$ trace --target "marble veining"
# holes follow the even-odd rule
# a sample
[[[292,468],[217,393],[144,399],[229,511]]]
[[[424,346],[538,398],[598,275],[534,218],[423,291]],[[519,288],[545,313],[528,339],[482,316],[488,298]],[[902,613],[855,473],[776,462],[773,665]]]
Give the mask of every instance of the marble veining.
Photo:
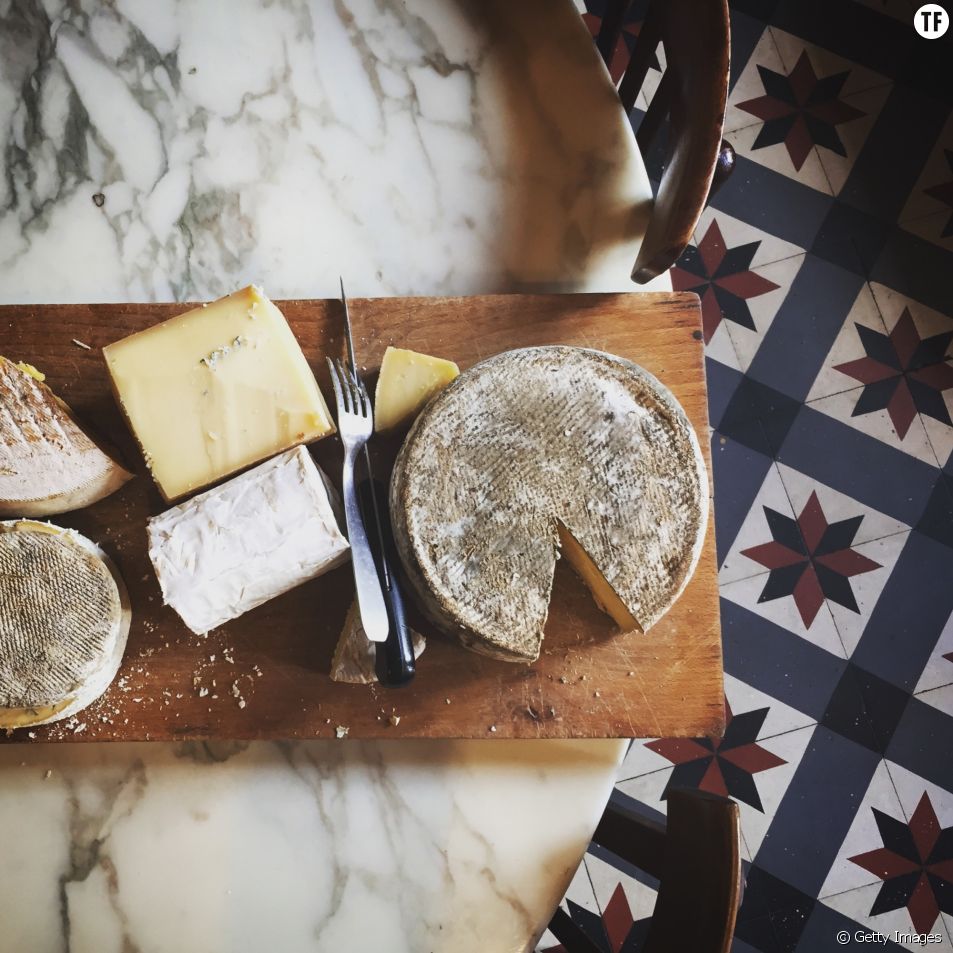
[[[650,199],[649,185],[629,129],[570,0],[113,0],[0,0],[0,303],[209,299],[256,280],[274,297],[336,296],[339,273],[353,295],[456,294],[517,290],[625,290]],[[318,742],[0,746],[0,953],[236,953],[276,948],[287,953],[520,951],[531,947],[573,874],[611,787],[622,742]]]
[[[649,196],[639,154],[579,17],[570,2],[483,0],[311,0],[155,3],[150,0],[11,2],[0,3],[0,150],[0,286],[5,301],[210,299],[256,279],[274,297],[332,295],[338,272],[345,272],[352,295],[446,294],[546,288],[626,290]]]
[[[524,950],[567,886],[609,791],[624,742],[408,742],[376,743],[321,741],[297,743],[46,745],[0,748],[0,813],[6,828],[0,874],[0,951],[223,951],[411,951]]]

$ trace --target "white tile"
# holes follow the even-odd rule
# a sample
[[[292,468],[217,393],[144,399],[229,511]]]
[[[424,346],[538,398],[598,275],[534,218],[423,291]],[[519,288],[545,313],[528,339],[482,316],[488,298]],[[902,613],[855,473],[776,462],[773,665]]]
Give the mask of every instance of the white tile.
[[[859,544],[852,549],[878,564],[878,568],[850,578],[850,585],[859,611],[855,612],[828,599],[828,605],[832,613],[837,629],[848,655],[852,655],[858,644],[886,583],[892,573],[900,554],[910,535],[909,531]]]
[[[814,727],[810,726],[768,738],[758,744],[785,762],[753,776],[763,807],[762,811],[739,801],[742,828],[747,846],[752,858],[756,857],[759,850],[814,732]]]
[[[880,85],[874,88],[851,94],[844,93],[841,97],[842,101],[860,112],[861,116],[838,125],[836,130],[847,155],[841,155],[830,149],[822,147],[818,148],[818,155],[834,194],[838,195],[847,180],[855,161],[876,121],[890,92],[890,86]]]
[[[822,902],[847,917],[863,925],[867,931],[884,933],[893,941],[898,934],[909,934],[913,930],[909,915],[905,909],[900,909],[870,917],[870,911],[876,900],[881,888],[879,883],[828,897]],[[953,949],[949,936],[939,921],[932,931],[940,936],[940,943],[925,945],[908,940],[899,944],[902,948],[920,953],[925,950],[936,951],[940,953],[951,953]],[[869,947],[857,947],[861,948],[878,949],[872,942]]]
[[[807,397],[809,401],[858,388],[858,381],[835,367],[864,357],[866,353],[857,329],[858,324],[886,336],[887,330],[870,285],[865,282],[841,328]]]
[[[933,212],[927,215],[910,219],[900,223],[902,229],[927,240],[947,250],[953,250],[953,234],[948,234],[948,224],[953,213],[953,209],[947,207],[945,211]]]
[[[908,309],[921,339],[938,334],[953,331],[953,317],[931,308],[884,285],[872,281],[871,288],[874,299],[882,315],[885,326],[890,332],[895,328],[904,310]],[[946,350],[946,356],[953,357],[953,342]]]
[[[941,711],[953,717],[953,685],[948,685],[942,687],[929,690],[918,694],[917,698],[924,703],[929,704]]]
[[[766,708],[768,712],[758,736],[759,740],[813,725],[814,719],[732,676],[725,674],[726,696],[734,713],[741,713]]]
[[[953,150],[953,113],[947,121],[927,159],[898,219],[899,223],[904,227],[909,222],[932,216],[943,219],[931,233],[935,236],[939,236],[953,211],[949,206],[927,193],[927,189],[945,184],[953,179],[953,169],[947,156],[947,151]]]
[[[953,683],[953,615],[951,615],[943,629],[936,645],[922,673],[915,689],[915,693],[923,692],[942,687]]]
[[[878,848],[883,845],[873,812],[876,809],[892,817],[903,819],[902,809],[885,762],[881,761],[876,770],[858,808],[848,831],[818,895],[821,899],[866,885],[882,883],[876,876],[854,862],[850,858]]]
[[[862,385],[853,389],[810,401],[809,406],[861,432],[931,465],[936,465],[936,452],[930,442],[921,415],[915,414],[901,438],[887,409],[853,415],[864,390]]]
[[[716,360],[725,365],[739,371],[743,370],[729,330],[730,322],[723,319],[705,346],[705,353],[706,357]]]
[[[805,256],[801,253],[751,270],[777,287],[746,300],[755,326],[754,331],[732,321],[724,321],[733,344],[741,369],[747,372],[789,291],[792,283],[800,269]]]
[[[725,134],[725,139],[730,143],[737,153],[761,165],[824,194],[831,195],[832,191],[826,174],[820,162],[817,148],[813,146],[800,167],[796,168],[784,142],[766,146],[754,146],[763,123],[759,122],[755,125],[750,125]]]
[[[798,246],[768,233],[751,224],[708,206],[702,213],[696,225],[694,233],[694,242],[697,247],[713,223],[717,222],[720,232],[729,248],[752,243],[758,244],[752,259],[751,267],[757,269],[765,265],[802,254],[804,250]]]
[[[944,467],[953,453],[953,426],[921,413],[920,418],[938,466]],[[941,394],[948,413],[953,421],[953,387]]]
[[[764,602],[759,601],[769,574],[765,574],[721,585],[720,590],[721,596],[761,616],[840,658],[846,658],[847,654],[837,631],[829,607],[825,601],[808,625],[802,618],[793,597],[787,596]]]
[[[722,585],[754,576],[766,575],[766,568],[749,556],[744,555],[743,551],[771,541],[772,537],[765,514],[765,508],[778,512],[791,519],[795,517],[777,465],[773,463],[767,472],[761,487],[756,495],[729,551],[726,555],[719,572],[719,584]]]
[[[852,542],[861,543],[904,532],[909,529],[908,525],[884,514],[784,464],[778,464],[779,475],[794,512],[800,515],[814,493],[829,524],[859,516],[863,516]]]
[[[749,112],[739,109],[737,104],[764,96],[765,92],[758,67],[764,67],[781,74],[786,72],[770,30],[765,29],[729,95],[726,111],[724,129],[726,134],[746,126],[759,125],[762,121]]]
[[[799,37],[774,27],[769,27],[786,72],[789,73],[795,66],[802,53],[806,51],[815,73],[820,78],[843,72],[848,73],[841,91],[841,96],[848,96],[868,89],[885,86],[892,82],[889,78],[842,57],[825,48],[806,42]]]

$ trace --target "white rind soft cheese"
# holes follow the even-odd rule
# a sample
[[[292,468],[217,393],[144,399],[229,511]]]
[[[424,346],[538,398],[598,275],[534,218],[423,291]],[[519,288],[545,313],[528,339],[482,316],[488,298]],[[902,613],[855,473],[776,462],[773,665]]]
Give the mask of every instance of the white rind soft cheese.
[[[112,682],[121,662],[131,622],[131,609],[124,583],[116,567],[96,544],[74,531],[31,520],[0,521],[0,729],[32,726],[67,718],[96,700]]]
[[[200,635],[341,564],[348,558],[349,544],[338,528],[326,479],[306,449],[301,446],[283,453],[245,473],[149,520],[149,551],[166,604],[171,606],[191,630]]]

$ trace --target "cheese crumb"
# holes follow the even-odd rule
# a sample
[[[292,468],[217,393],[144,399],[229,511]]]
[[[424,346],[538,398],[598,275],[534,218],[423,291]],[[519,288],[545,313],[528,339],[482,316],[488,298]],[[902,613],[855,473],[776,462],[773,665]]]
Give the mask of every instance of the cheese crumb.
[[[335,730],[336,738],[341,739],[346,738],[349,732],[349,727],[338,725]]]

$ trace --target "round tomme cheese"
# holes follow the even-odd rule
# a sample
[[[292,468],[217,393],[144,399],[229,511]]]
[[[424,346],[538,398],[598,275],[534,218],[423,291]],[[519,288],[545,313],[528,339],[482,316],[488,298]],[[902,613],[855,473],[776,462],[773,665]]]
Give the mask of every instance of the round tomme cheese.
[[[391,509],[397,547],[410,584],[429,619],[471,649],[506,660],[530,662],[538,657],[548,610],[556,560],[562,554],[582,576],[599,605],[626,631],[648,629],[671,607],[691,576],[699,557],[708,516],[708,482],[699,444],[685,413],[669,391],[644,369],[619,357],[590,349],[553,346],[506,351],[467,370],[424,409],[409,433],[396,462],[391,484]]]
[[[36,725],[68,717],[97,699],[114,679],[124,651],[132,614],[127,593],[117,569],[98,546],[76,532],[32,520],[0,521],[0,729]]]

